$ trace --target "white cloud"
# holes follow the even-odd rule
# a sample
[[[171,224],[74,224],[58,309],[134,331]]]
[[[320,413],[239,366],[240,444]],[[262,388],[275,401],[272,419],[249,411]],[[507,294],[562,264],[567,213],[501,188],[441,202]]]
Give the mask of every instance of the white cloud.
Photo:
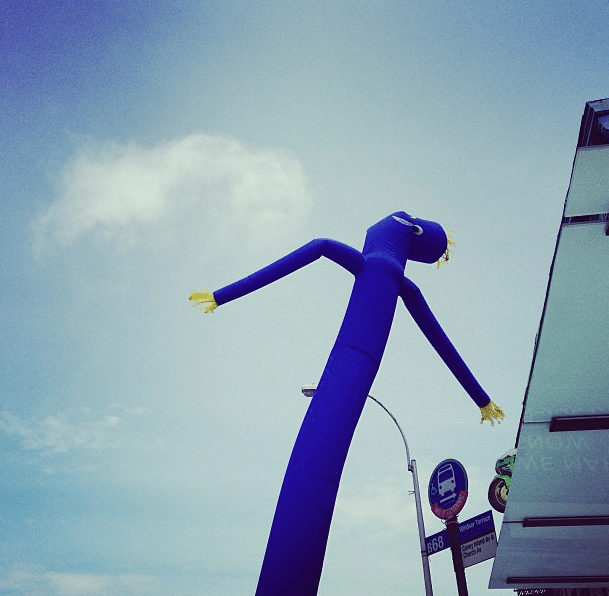
[[[48,588],[42,577],[45,569],[38,565],[27,565],[19,563],[14,563],[4,572],[0,563],[0,593],[15,594],[21,596],[46,596],[48,593]]]
[[[302,167],[295,157],[286,150],[249,147],[237,140],[219,136],[193,134],[183,138],[146,148],[133,143],[122,145],[111,143],[104,145],[90,143],[80,148],[63,169],[59,186],[59,197],[35,223],[39,239],[68,246],[87,233],[100,233],[110,237],[119,232],[137,233],[149,227],[160,226],[165,229],[185,225],[193,225],[220,240],[245,235],[254,242],[276,237],[298,226],[309,209],[310,199]]]
[[[374,532],[382,532],[397,527],[405,527],[415,514],[413,509],[414,501],[409,502],[405,493],[403,483],[393,479],[385,479],[358,488],[356,493],[344,491],[339,494],[336,513],[339,520],[352,526],[359,527],[365,527]]]
[[[74,573],[62,573],[46,572],[44,577],[60,596],[92,596],[98,594],[105,593],[112,582],[112,577],[104,575],[97,575]]]
[[[37,451],[44,455],[49,456],[64,454],[77,449],[86,450],[101,450],[116,447],[116,440],[112,435],[112,430],[119,425],[121,419],[116,416],[110,415],[96,421],[71,420],[69,413],[61,413],[57,415],[47,417],[41,421],[26,421],[7,412],[0,412],[0,432],[21,438],[23,448]]]
[[[126,573],[115,575],[49,571],[38,565],[26,565],[14,563],[6,573],[4,578],[0,577],[0,592],[6,592],[22,596],[84,596],[144,596],[154,593],[158,593],[160,583],[158,579],[152,576],[132,573]]]
[[[60,596],[143,596],[157,590],[159,582],[154,577],[137,574],[122,574],[115,576],[102,574],[64,573],[46,572],[43,577],[56,592]]]

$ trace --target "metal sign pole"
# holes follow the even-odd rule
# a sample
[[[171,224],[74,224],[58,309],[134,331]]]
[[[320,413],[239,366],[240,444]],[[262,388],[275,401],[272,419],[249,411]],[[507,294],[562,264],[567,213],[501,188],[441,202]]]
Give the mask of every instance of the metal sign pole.
[[[468,596],[468,592],[464,567],[460,543],[460,539],[458,525],[458,521],[456,515],[447,520],[446,524],[451,550],[458,591],[458,596]]]
[[[414,459],[410,461],[410,466],[413,478],[414,491],[419,535],[423,570],[425,589],[426,596],[433,596],[433,592],[430,571],[428,556],[425,538],[425,531],[420,496],[418,476],[416,465],[416,461]]]
[[[468,484],[467,473],[461,463],[453,459],[447,459],[438,464],[434,470],[430,479],[428,493],[430,503],[433,513],[438,517],[446,521],[446,529],[451,550],[459,596],[468,596],[457,516],[465,504],[468,494]]]

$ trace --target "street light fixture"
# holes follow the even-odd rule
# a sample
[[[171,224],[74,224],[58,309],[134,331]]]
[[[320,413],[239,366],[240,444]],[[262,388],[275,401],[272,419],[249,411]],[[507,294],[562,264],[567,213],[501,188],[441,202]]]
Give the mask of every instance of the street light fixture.
[[[412,472],[413,480],[413,484],[416,508],[419,538],[426,596],[433,596],[430,571],[427,551],[426,547],[424,523],[422,512],[420,493],[417,469],[415,460],[410,458],[410,453],[407,441],[401,427],[395,417],[384,405],[381,401],[369,394],[366,396],[371,399],[379,405],[391,418],[397,427],[400,433],[405,447],[408,466],[408,471]],[[301,388],[301,392],[307,397],[312,398],[316,389],[316,385],[306,385]]]

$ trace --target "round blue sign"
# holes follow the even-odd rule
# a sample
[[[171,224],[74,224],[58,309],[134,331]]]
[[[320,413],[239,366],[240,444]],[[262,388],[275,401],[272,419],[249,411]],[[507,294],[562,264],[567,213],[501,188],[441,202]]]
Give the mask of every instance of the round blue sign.
[[[464,507],[468,494],[468,483],[467,474],[461,463],[453,459],[448,459],[441,462],[434,470],[431,476],[429,484],[428,494],[432,512],[438,517],[442,519],[449,519],[456,516]]]

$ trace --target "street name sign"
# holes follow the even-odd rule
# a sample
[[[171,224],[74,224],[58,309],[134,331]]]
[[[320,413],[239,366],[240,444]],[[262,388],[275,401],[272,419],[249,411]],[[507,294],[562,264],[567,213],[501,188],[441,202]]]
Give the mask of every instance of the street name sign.
[[[492,510],[483,513],[462,522],[458,525],[461,548],[466,544],[471,542],[475,542],[478,538],[492,534],[495,535],[495,528]],[[431,555],[446,549],[450,547],[447,529],[425,538],[427,554]],[[475,545],[477,549],[481,545]],[[464,557],[464,563],[468,560]]]
[[[463,566],[466,568],[491,558],[495,557],[497,546],[497,541],[495,531],[474,539],[461,545],[461,550],[463,561]]]
[[[464,543],[484,535],[495,532],[494,520],[492,510],[489,510],[474,517],[459,523],[460,542]]]

